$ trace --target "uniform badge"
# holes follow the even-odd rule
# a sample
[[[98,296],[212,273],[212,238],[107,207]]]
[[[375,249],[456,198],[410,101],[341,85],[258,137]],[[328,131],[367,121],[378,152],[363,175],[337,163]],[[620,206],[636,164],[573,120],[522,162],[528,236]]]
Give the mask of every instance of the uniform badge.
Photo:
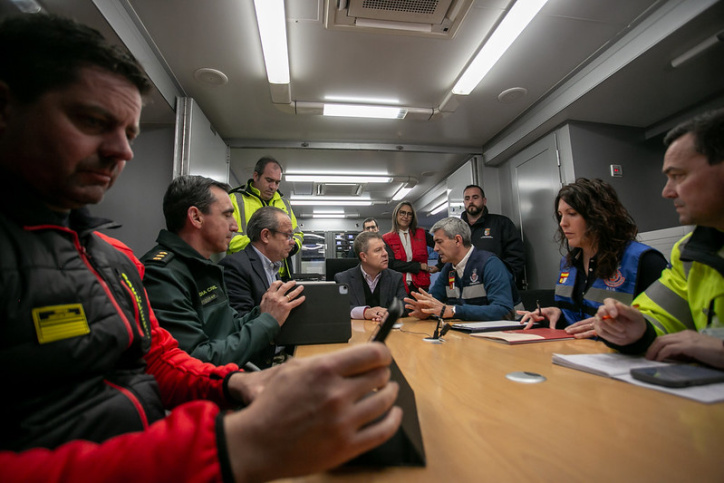
[[[82,304],[77,303],[73,304],[57,305],[36,308],[32,309],[32,315],[37,337],[40,344],[48,343],[80,336],[90,333],[89,325]]]
[[[470,276],[470,279],[471,283],[477,283],[479,279],[479,277],[477,273],[477,268],[474,268]]]
[[[455,288],[455,271],[453,270],[452,269],[449,273],[448,281],[450,290]]]
[[[484,235],[485,237],[489,237],[490,235],[490,228],[485,228],[484,231]]]
[[[558,284],[565,284],[569,276],[569,272],[562,272],[560,275],[559,279]]]
[[[619,287],[624,284],[626,280],[624,276],[622,275],[621,271],[617,269],[616,273],[610,278],[603,281],[607,287],[615,288]]]

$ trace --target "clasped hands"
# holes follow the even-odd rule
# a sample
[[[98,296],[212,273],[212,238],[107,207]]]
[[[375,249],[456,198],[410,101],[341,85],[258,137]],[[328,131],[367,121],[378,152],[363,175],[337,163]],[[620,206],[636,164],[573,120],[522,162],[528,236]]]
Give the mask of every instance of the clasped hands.
[[[363,315],[366,320],[371,320],[379,323],[385,318],[388,311],[385,307],[378,306],[376,307],[368,307],[364,309],[364,313]]]

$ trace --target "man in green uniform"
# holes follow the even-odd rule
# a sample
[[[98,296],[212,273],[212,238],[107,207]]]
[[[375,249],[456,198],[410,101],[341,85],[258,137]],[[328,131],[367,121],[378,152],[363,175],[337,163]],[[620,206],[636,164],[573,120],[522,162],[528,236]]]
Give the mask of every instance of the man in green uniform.
[[[301,286],[287,293],[294,286],[294,282],[274,282],[264,295],[260,304],[242,317],[230,305],[223,276],[223,268],[209,259],[212,255],[226,251],[229,242],[237,229],[227,185],[202,176],[180,176],[173,181],[165,194],[163,206],[167,229],[161,231],[157,239],[158,245],[141,258],[146,268],[144,284],[159,322],[178,340],[180,347],[196,358],[219,365],[232,362],[241,365],[251,360],[266,366],[271,364],[263,362],[273,354],[273,341],[292,308],[302,303],[305,297],[296,297],[302,290]]]
[[[668,147],[664,159],[663,172],[668,179],[662,193],[663,197],[673,200],[682,225],[696,225],[694,231],[683,238],[673,247],[670,267],[662,272],[661,278],[635,299],[632,308],[608,298],[599,309],[594,326],[597,333],[612,346],[624,352],[639,353],[646,351],[646,358],[657,360],[671,359],[694,360],[724,369],[724,109],[706,113],[678,126],[667,134],[664,142]]]

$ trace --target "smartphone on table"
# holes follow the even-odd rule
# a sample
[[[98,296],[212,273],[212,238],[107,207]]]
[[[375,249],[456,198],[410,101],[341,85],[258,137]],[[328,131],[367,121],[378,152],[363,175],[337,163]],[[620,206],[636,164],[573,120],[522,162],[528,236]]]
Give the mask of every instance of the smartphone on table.
[[[378,325],[377,329],[371,337],[370,341],[375,342],[384,342],[396,322],[403,312],[403,307],[402,302],[398,299],[394,297],[387,310],[387,318]]]
[[[667,366],[631,369],[630,373],[633,378],[644,382],[674,388],[679,388],[724,382],[724,371],[701,366],[685,364],[676,364]]]

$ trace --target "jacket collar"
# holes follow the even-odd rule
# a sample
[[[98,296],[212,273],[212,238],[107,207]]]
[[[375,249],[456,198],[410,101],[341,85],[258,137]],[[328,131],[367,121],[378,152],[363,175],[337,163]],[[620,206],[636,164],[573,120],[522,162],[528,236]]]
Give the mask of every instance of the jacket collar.
[[[243,192],[249,195],[257,198],[264,203],[268,204],[272,204],[272,202],[284,196],[277,188],[277,190],[272,198],[267,203],[261,199],[260,192],[253,184],[253,179],[249,179]]]
[[[487,206],[484,206],[484,208],[482,214],[476,221],[472,226],[483,224],[489,212]],[[460,216],[462,220],[469,224],[468,215],[467,211],[463,211]]]
[[[69,213],[60,213],[49,208],[35,190],[25,180],[3,170],[0,170],[0,210],[5,216],[22,226],[51,225],[68,226],[81,235],[98,229],[116,228],[122,225],[108,219],[92,216],[86,207],[73,210]]]
[[[212,261],[204,257],[197,251],[181,238],[177,235],[163,228],[159,233],[159,234],[156,240],[158,244],[163,246],[171,251],[178,256],[190,260],[195,260],[212,265],[216,265]]]
[[[716,270],[724,277],[724,259],[720,254],[724,245],[724,233],[714,228],[709,227],[697,226],[688,241],[681,246],[680,260],[685,261],[696,261],[708,265]]]

